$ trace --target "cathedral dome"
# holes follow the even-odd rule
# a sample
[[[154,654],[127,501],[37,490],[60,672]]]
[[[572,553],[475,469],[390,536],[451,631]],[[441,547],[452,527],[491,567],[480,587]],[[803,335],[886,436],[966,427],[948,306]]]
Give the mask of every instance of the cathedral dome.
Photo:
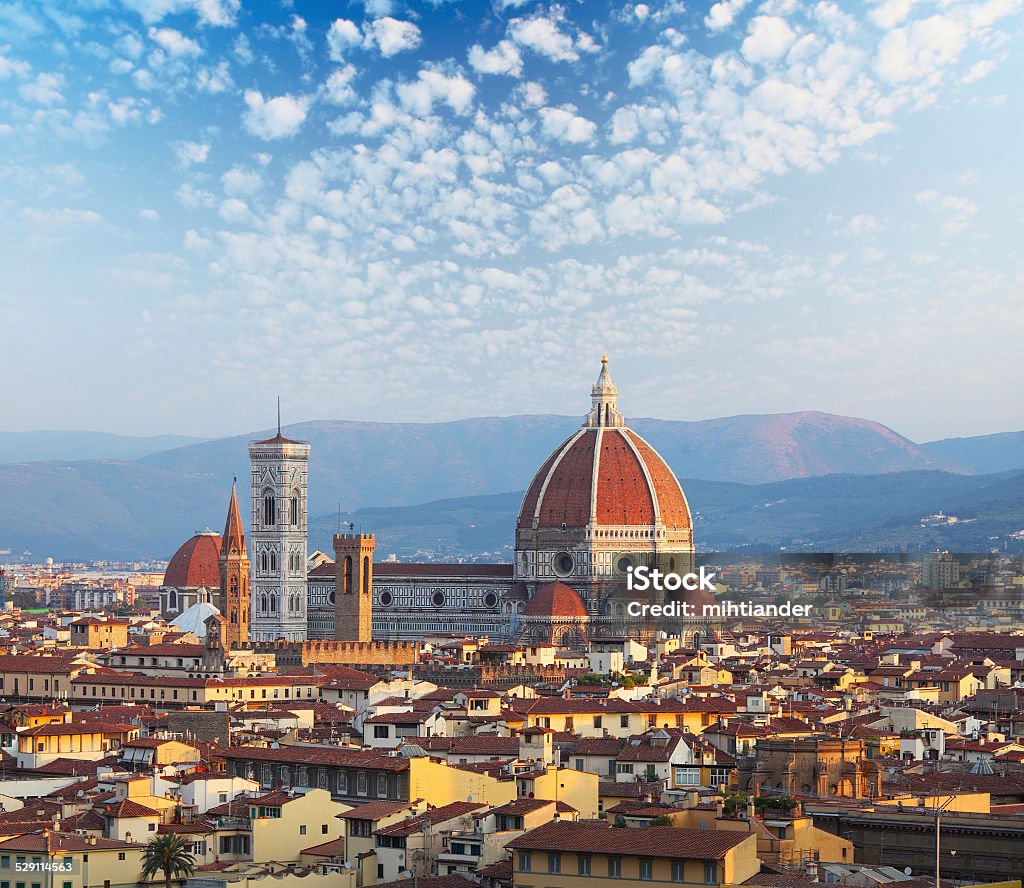
[[[552,582],[540,586],[527,603],[523,611],[525,617],[573,618],[588,617],[588,612],[586,606],[578,593],[570,587],[560,582]]]
[[[209,589],[219,588],[220,584],[219,556],[221,547],[221,535],[208,530],[196,534],[180,547],[170,561],[164,575],[163,585],[178,589],[204,586]]]
[[[617,406],[617,390],[612,382],[604,358],[600,375],[592,390],[593,407],[582,428],[567,439],[549,456],[533,479],[523,500],[518,521],[519,530],[551,528],[614,527],[658,527],[670,530],[688,530],[692,528],[690,509],[678,481],[666,462],[650,444],[626,426]]]

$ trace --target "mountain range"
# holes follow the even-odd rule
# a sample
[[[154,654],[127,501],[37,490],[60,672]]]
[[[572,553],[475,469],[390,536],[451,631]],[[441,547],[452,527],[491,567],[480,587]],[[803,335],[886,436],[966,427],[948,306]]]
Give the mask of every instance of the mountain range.
[[[1017,475],[1024,475],[1024,431],[918,444],[873,421],[815,412],[749,415],[695,422],[637,419],[630,425],[660,451],[681,480],[698,518],[697,542],[708,547],[842,545],[879,549],[932,544],[925,540],[970,531],[986,549],[1024,527],[1024,514],[1018,522]],[[380,550],[457,557],[495,555],[510,546],[520,493],[551,450],[579,425],[579,417],[535,415],[477,418],[441,423],[377,423],[323,420],[287,426],[284,434],[311,442],[310,486],[311,548],[326,548],[341,509],[345,519],[377,531]],[[232,477],[248,478],[247,441],[267,436],[265,431],[162,448],[159,439],[84,436],[77,452],[74,433],[42,433],[59,452],[91,458],[56,457],[33,439],[0,432],[0,527],[0,550],[66,559],[166,559],[193,531],[222,523]],[[957,509],[974,521],[918,533],[921,515]]]

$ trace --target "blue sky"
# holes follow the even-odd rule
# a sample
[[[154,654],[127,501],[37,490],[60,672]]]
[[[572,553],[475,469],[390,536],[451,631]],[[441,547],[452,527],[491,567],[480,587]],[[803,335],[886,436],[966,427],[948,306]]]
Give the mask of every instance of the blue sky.
[[[248,2],[244,0],[40,0],[0,5],[0,363],[5,383],[0,429],[91,428],[128,433],[225,434],[269,426],[278,393],[288,419],[428,420],[511,413],[584,413],[601,352],[608,350],[627,416],[697,419],[740,413],[817,409],[876,419],[918,440],[1022,428],[1024,377],[1017,369],[1024,332],[1021,249],[1021,0],[883,0],[865,3],[725,0],[717,3],[523,2]]]

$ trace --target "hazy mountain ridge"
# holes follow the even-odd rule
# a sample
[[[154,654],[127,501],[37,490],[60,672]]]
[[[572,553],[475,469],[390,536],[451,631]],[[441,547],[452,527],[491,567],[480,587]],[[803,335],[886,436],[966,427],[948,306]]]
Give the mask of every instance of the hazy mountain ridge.
[[[61,460],[132,460],[159,452],[203,442],[203,438],[177,435],[129,436],[103,432],[87,431],[40,430],[23,432],[0,431],[0,464]]]
[[[638,419],[630,424],[659,450],[683,482],[693,509],[699,513],[698,542],[719,548],[806,537],[839,540],[940,508],[950,512],[950,497],[973,496],[986,480],[968,475],[971,466],[927,450],[875,422],[818,413],[737,416],[697,422]],[[318,421],[286,426],[285,434],[311,442],[310,505],[317,527],[310,540],[312,548],[328,546],[339,505],[370,528],[394,528],[393,537],[422,544],[425,535],[438,534],[436,545],[464,555],[510,545],[517,506],[473,503],[471,499],[524,489],[547,455],[579,426],[579,417],[541,415],[482,418],[431,424]],[[182,446],[130,460],[54,461],[0,466],[0,548],[65,558],[167,558],[194,530],[223,523],[232,476],[240,477],[243,499],[247,499],[248,443],[264,432]],[[1019,465],[1024,467],[1024,436],[1021,432]],[[438,505],[440,500],[462,499],[461,505]],[[1012,453],[1013,442],[1001,442],[1004,453]],[[972,456],[963,443],[957,452]]]
[[[948,460],[980,474],[985,474],[1009,471],[1024,466],[1024,430],[971,437],[950,438],[926,443],[920,446],[924,452],[941,459]]]

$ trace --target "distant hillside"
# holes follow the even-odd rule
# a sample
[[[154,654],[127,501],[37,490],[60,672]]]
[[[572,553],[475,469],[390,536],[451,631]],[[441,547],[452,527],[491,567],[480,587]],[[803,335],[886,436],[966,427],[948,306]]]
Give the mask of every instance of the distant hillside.
[[[973,472],[984,474],[1024,469],[1024,431],[1017,431],[981,436],[938,440],[921,445],[921,449],[932,457],[959,465]]]
[[[872,422],[813,412],[686,422],[639,419],[632,426],[660,450],[681,479],[699,518],[698,542],[716,548],[760,544],[800,546],[803,539],[838,540],[940,509],[951,512],[950,499],[992,482],[967,475],[957,461],[929,453],[889,429]],[[523,490],[550,451],[579,425],[579,417],[524,416],[426,424],[398,424],[319,421],[285,427],[286,435],[311,441],[310,514],[324,516],[311,535],[312,547],[327,547],[339,506],[370,528],[390,528],[396,548],[461,555],[496,552],[510,545],[517,495],[500,492]],[[82,460],[0,465],[0,549],[61,558],[166,558],[197,529],[222,524],[232,477],[237,475],[245,498],[248,473],[247,442],[266,433],[258,433],[192,444],[129,460]]]
[[[142,437],[125,436],[102,432],[82,431],[45,430],[22,432],[0,432],[0,463],[15,463],[35,461],[101,459],[120,460],[131,460],[161,451],[202,442],[201,438],[173,435]]]
[[[286,434],[312,443],[310,499],[312,511],[350,510],[372,505],[408,505],[437,499],[522,489],[555,446],[579,426],[579,417],[543,416],[493,417],[429,424],[320,421],[287,426]],[[955,463],[923,453],[913,442],[874,422],[820,413],[757,415],[693,422],[636,419],[630,425],[658,449],[680,477],[755,483],[834,473],[869,474],[920,469],[961,470]],[[145,457],[142,462],[162,469],[230,481],[233,475],[244,477],[248,470],[246,443],[261,432],[181,448]]]
[[[696,538],[701,549],[772,551],[783,547],[792,551],[926,551],[938,547],[962,551],[987,551],[992,547],[1023,551],[1024,543],[1007,538],[1024,527],[1024,474],[1009,476],[968,476],[932,471],[866,476],[838,475],[754,485],[696,480],[682,482],[696,517]],[[394,554],[404,561],[422,558],[425,551],[452,558],[511,559],[514,525],[523,492],[456,498],[405,507],[361,509],[343,516],[344,521],[375,532],[380,556]],[[337,514],[320,516],[313,521],[312,537],[327,542],[337,526]],[[967,519],[952,525],[921,527],[921,518],[939,511]]]

